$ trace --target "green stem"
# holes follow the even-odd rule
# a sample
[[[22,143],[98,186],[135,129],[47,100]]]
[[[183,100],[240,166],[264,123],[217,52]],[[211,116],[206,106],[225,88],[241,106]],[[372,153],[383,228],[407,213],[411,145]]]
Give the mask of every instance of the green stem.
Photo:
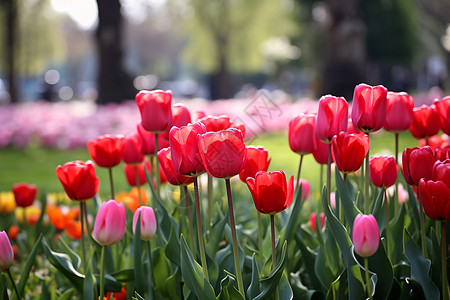
[[[275,238],[275,226],[274,215],[272,214],[270,215],[271,225],[271,235],[272,253],[272,270],[275,270],[276,266],[276,257]],[[278,300],[279,298],[278,291],[278,287],[276,287],[275,294],[275,299]]]
[[[151,246],[150,241],[147,241],[146,244],[149,262],[148,277],[149,284],[148,287],[148,295],[151,295],[151,298],[149,299],[153,299],[153,290],[154,284],[152,268],[151,250]]]
[[[364,193],[365,213],[368,214],[369,214],[370,207],[369,192],[369,180],[370,182],[369,173],[369,158],[370,146],[366,156],[365,161],[365,167],[364,189]],[[369,133],[367,133],[368,141],[369,139]],[[370,145],[370,141],[369,140],[369,145]]]
[[[143,206],[143,203],[141,193],[141,185],[139,177],[138,167],[136,164],[134,167],[135,171],[136,185],[138,190],[138,194],[140,206]],[[150,182],[149,184],[151,184]]]
[[[239,256],[237,240],[235,222],[231,190],[230,179],[225,179],[227,192],[228,204],[229,213],[230,219],[230,224],[232,235],[233,250],[235,266],[237,280],[238,282],[238,287],[239,291],[244,298],[245,296],[245,292],[243,284],[242,274],[241,272],[239,260]]]
[[[319,177],[320,175],[319,182],[319,191],[321,191],[323,187],[323,181],[324,165],[322,164],[320,164],[320,172]]]
[[[158,133],[156,133],[154,134],[155,138],[155,148],[156,164],[155,168],[156,180],[156,192],[159,197],[160,195],[160,179],[159,160],[157,154],[159,149],[158,138]]]
[[[81,242],[82,254],[83,268],[86,273],[87,269],[87,260],[86,251],[85,232],[86,232],[85,228],[86,224],[85,223],[85,219],[86,219],[84,215],[85,213],[85,209],[83,208],[87,205],[86,204],[84,201],[80,201],[80,211],[81,217],[80,215],[81,221]]]
[[[14,290],[16,294],[18,300],[21,299],[19,292],[15,283],[12,276],[10,268],[9,268],[6,270],[9,277]]]
[[[213,177],[209,174],[208,173],[207,192],[207,202],[208,206],[207,211],[207,226],[208,230],[211,226],[212,214],[212,206],[213,186]]]
[[[441,221],[441,240],[442,260],[442,286],[443,300],[449,300],[448,284],[447,273],[447,247],[446,238],[445,221]]]
[[[386,220],[386,245],[388,256],[388,258],[391,258],[390,247],[390,224],[389,211],[389,207],[387,199],[387,193],[386,188],[383,187],[383,193],[385,210]]]
[[[115,199],[114,187],[113,182],[113,174],[111,166],[110,168],[108,168],[109,173],[110,185],[111,195],[111,199]]]
[[[262,266],[264,261],[262,253],[263,249],[263,243],[262,238],[263,240],[262,233],[261,215],[262,214],[258,211],[257,212],[258,233],[258,248],[260,255],[260,262]]]
[[[419,201],[419,209],[421,232],[421,241],[422,251],[425,258],[428,258],[426,243],[425,226],[423,209],[423,205],[421,200],[421,196],[419,190],[420,189],[417,189],[417,193]]]
[[[341,197],[339,204],[339,218],[342,224],[344,224],[344,212],[342,199]],[[349,174],[344,173],[343,176],[344,184],[347,185],[347,175]]]
[[[198,176],[194,177],[194,185],[195,201],[196,211],[197,227],[198,241],[201,258],[201,263],[203,270],[204,276],[208,282],[209,280],[208,270],[207,266],[205,250],[203,239],[202,224],[201,219],[201,215],[199,199],[198,182]]]
[[[182,186],[184,187],[185,203],[187,210],[189,225],[189,233],[191,248],[192,252],[195,253],[195,245],[194,236],[193,223],[191,209],[189,197],[188,189],[186,185]]]
[[[106,246],[102,246],[101,254],[101,258],[100,275],[100,299],[104,300],[104,286],[105,262],[105,252]]]
[[[373,299],[371,291],[370,281],[369,272],[369,266],[368,259],[366,256],[364,259],[365,273],[367,289],[368,295],[370,300],[372,300]]]
[[[302,165],[304,155],[300,155],[300,160],[298,170],[297,176],[296,187],[295,189],[297,189],[299,185],[300,179],[300,177]]]

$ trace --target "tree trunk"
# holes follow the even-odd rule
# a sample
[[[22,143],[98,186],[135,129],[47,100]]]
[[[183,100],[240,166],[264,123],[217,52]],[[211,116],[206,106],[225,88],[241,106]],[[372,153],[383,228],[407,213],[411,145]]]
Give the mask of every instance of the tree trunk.
[[[365,39],[366,35],[365,24],[361,18],[362,14],[358,0],[326,0],[329,9],[330,21],[327,31],[327,44],[328,51],[323,76],[322,94],[332,94],[336,96],[344,96],[347,100],[351,101],[355,85],[366,81],[366,72],[365,68],[366,60],[366,54]]]
[[[16,63],[15,55],[17,23],[17,5],[16,0],[11,0],[9,1],[4,1],[6,5],[7,9],[6,26],[6,36],[5,43],[6,51],[5,60],[6,58],[5,65],[7,70],[8,88],[11,102],[14,103],[18,102],[18,92],[16,82]]]
[[[96,36],[98,51],[98,59],[99,63],[98,76],[98,96],[97,103],[102,104],[113,102],[120,102],[129,99],[133,99],[136,92],[132,84],[132,80],[126,71],[123,66],[122,30],[123,18],[121,12],[121,5],[119,0],[97,0],[99,21]]]

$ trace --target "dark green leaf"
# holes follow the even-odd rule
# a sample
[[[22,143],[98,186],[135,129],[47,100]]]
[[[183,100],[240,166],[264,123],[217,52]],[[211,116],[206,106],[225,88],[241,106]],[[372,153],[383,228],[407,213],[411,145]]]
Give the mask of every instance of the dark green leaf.
[[[48,261],[64,275],[73,285],[80,293],[83,291],[83,283],[85,276],[77,271],[74,267],[70,258],[67,254],[55,252],[51,250],[44,238],[42,241],[44,252],[47,257]]]
[[[133,247],[134,246],[133,260],[134,258],[134,275],[135,281],[136,291],[143,295],[147,289],[147,285],[144,274],[145,274],[144,270],[144,266],[142,262],[142,242],[140,236],[140,223],[141,215],[139,214],[136,224],[135,231]]]
[[[134,281],[134,269],[125,269],[115,272],[111,273],[110,275],[116,279],[117,281],[125,283],[125,282],[129,282]]]
[[[412,212],[412,216],[410,216],[414,221],[416,228],[417,229],[421,228],[420,226],[420,222],[419,207],[417,198],[415,193],[411,186],[407,184],[407,188],[409,197],[408,203],[410,204]]]
[[[248,288],[246,293],[248,298],[251,299],[255,298],[260,292],[259,272],[259,269],[255,254],[253,254],[252,259],[252,273],[251,282]]]
[[[411,275],[412,279],[416,280],[421,286],[425,295],[426,299],[439,299],[440,293],[438,289],[429,276],[431,261],[422,256],[422,254],[418,246],[414,242],[411,237],[408,231],[405,228],[404,233],[404,243],[405,253],[411,265]]]
[[[182,276],[188,288],[196,295],[198,299],[213,299],[216,297],[213,289],[209,282],[208,282],[204,276],[202,267],[195,261],[191,254],[185,241],[183,235],[180,238],[180,246],[181,268]]]
[[[295,190],[294,195],[294,205],[288,221],[286,226],[285,227],[284,234],[280,235],[282,236],[282,240],[286,240],[290,241],[293,240],[294,234],[298,227],[299,226],[301,210],[303,202],[301,199],[302,191],[302,184],[300,184],[299,188]]]
[[[221,282],[220,287],[221,285],[220,293],[217,298],[217,300],[237,300],[241,299],[244,300],[244,298],[234,286],[238,284],[237,283],[233,277],[229,275],[227,275]]]
[[[75,268],[78,269],[79,269],[81,264],[81,260],[77,253],[68,245],[64,239],[64,238],[61,237],[59,240],[60,241],[65,253],[69,255]]]
[[[335,176],[337,191],[339,194],[339,198],[341,201],[342,207],[344,211],[345,218],[350,227],[351,228],[352,228],[354,220],[357,214],[360,214],[361,212],[356,206],[354,202],[350,197],[348,191],[347,187],[341,175],[340,171],[339,171],[336,166],[335,171]]]
[[[180,254],[180,250],[179,241],[175,232],[173,228],[172,227],[170,234],[167,244],[165,248],[165,254],[175,265],[179,267],[181,266],[179,252]]]

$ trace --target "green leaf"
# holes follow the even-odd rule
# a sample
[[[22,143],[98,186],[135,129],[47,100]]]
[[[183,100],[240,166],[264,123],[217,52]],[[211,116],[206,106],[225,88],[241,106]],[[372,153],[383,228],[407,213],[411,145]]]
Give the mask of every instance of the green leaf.
[[[133,299],[138,300],[145,300],[144,296],[143,298],[136,290],[135,294],[135,298],[134,296]]]
[[[58,300],[69,300],[73,298],[73,295],[75,291],[72,288],[67,290],[60,296],[58,296]]]
[[[181,277],[180,270],[178,267],[175,272],[172,275],[167,278],[165,283],[166,299],[170,299],[174,300],[177,299],[181,299],[181,292],[180,287]]]
[[[7,291],[8,281],[6,277],[3,272],[0,275],[1,276],[0,281],[0,295],[2,296],[1,299],[5,299],[5,300],[9,299]]]
[[[401,241],[403,238],[403,231],[405,224],[405,219],[406,209],[405,205],[401,205],[396,217],[391,223],[392,224],[391,229],[391,235],[392,241],[394,245],[391,248],[391,261],[394,265],[401,262],[403,259],[403,254],[404,252],[403,247],[403,243],[394,241]]]
[[[382,225],[384,226],[385,222],[385,214],[383,197],[384,193],[384,189],[377,189],[378,192],[377,195],[374,206],[372,210],[372,214],[378,222],[379,226]]]
[[[439,299],[440,293],[438,289],[429,276],[431,261],[422,256],[421,250],[419,248],[412,239],[408,231],[405,228],[404,233],[404,244],[405,252],[406,256],[410,262],[411,266],[411,275],[412,279],[416,280],[421,286],[425,295],[426,299]]]
[[[147,285],[144,274],[145,274],[144,269],[144,265],[142,262],[142,242],[140,236],[140,224],[141,216],[139,213],[136,223],[134,238],[134,244],[133,242],[134,250],[133,256],[134,262],[134,275],[135,281],[136,291],[142,294],[147,290]]]
[[[132,269],[125,269],[114,272],[110,274],[113,277],[119,282],[123,282],[122,283],[134,281],[134,268]]]
[[[170,262],[164,254],[163,248],[158,248],[152,251],[152,269],[155,286],[156,290],[162,291],[165,287],[165,281],[171,274]]]
[[[323,289],[320,282],[316,275],[315,269],[314,265],[317,257],[317,253],[314,252],[305,246],[302,236],[298,233],[295,235],[295,239],[297,246],[298,246],[303,257],[303,260],[305,272],[307,272],[311,281],[312,287],[314,289],[319,290]]]
[[[18,289],[20,295],[23,296],[24,294],[26,285],[32,268],[40,245],[41,245],[42,235],[42,233],[38,238],[23,268],[22,272],[20,276],[20,279],[17,285],[17,289]],[[13,299],[15,299],[16,295],[14,293]]]
[[[328,289],[328,294],[327,292],[326,299],[328,300],[343,299],[343,300],[348,298],[347,295],[347,290],[348,282],[347,271],[345,268],[343,271],[335,280],[331,285],[330,289]]]
[[[338,194],[339,192],[339,197],[341,201],[342,207],[344,211],[345,218],[351,229],[353,227],[353,223],[356,216],[356,215],[361,213],[361,212],[356,206],[354,202],[350,197],[348,191],[347,187],[341,175],[341,173],[336,166],[335,171],[335,177],[337,189]]]
[[[205,249],[207,254],[211,257],[214,257],[217,252],[219,248],[219,243],[224,240],[225,236],[225,231],[224,229],[229,219],[229,214],[227,209],[227,212],[210,230],[207,241],[205,245]]]
[[[237,285],[236,281],[232,276],[228,275],[221,281],[220,287],[221,285],[220,293],[217,298],[217,300],[237,300],[241,299],[244,300],[244,298],[235,287],[235,285]]]
[[[257,300],[265,299],[271,295],[279,284],[283,273],[285,263],[286,255],[287,241],[285,241],[282,249],[281,258],[275,269],[271,272],[269,276],[260,280],[260,287],[261,293],[257,296],[252,299]]]
[[[253,254],[252,259],[252,271],[251,282],[248,288],[246,293],[248,298],[251,299],[255,298],[260,292],[259,272],[259,269],[257,261],[255,254]]]
[[[180,258],[179,253],[180,255],[180,248],[179,241],[175,232],[173,228],[172,227],[167,244],[164,250],[165,250],[165,254],[176,266],[181,267]]]
[[[55,252],[51,250],[44,238],[43,237],[42,242],[44,252],[49,262],[57,269],[70,281],[80,294],[82,293],[83,289],[83,283],[85,276],[77,271],[74,267],[70,258],[67,254]]]
[[[377,252],[369,258],[369,270],[377,274],[377,283],[375,287],[375,292],[374,299],[387,299],[390,293],[392,287],[393,281],[394,276],[392,266],[388,257],[382,244],[380,242]]]
[[[294,205],[288,221],[286,226],[285,227],[284,234],[281,234],[282,238],[282,240],[286,240],[289,241],[293,240],[294,234],[298,227],[300,222],[301,209],[303,204],[303,201],[301,200],[302,190],[302,184],[300,184],[299,188],[295,190],[294,195]]]
[[[86,300],[93,300],[98,299],[97,291],[98,291],[97,281],[96,281],[95,277],[92,272],[92,267],[89,263],[88,269],[86,273],[86,277],[84,281],[83,292],[83,299]]]
[[[281,279],[278,285],[278,289],[279,299],[282,300],[289,300],[293,299],[293,292],[288,280],[286,276],[286,274],[283,274]]]
[[[188,288],[196,295],[198,299],[216,299],[213,288],[203,275],[203,270],[201,266],[195,261],[191,254],[185,241],[183,235],[180,238],[180,246],[181,268],[182,276]]]
[[[412,216],[411,216],[414,220],[415,226],[416,224],[416,229],[420,230],[420,219],[419,210],[418,199],[417,201],[416,195],[412,187],[408,184],[407,183],[407,187],[409,198],[408,204],[409,203],[411,204]]]
[[[363,299],[365,294],[364,291],[364,283],[362,279],[361,274],[358,267],[358,273],[354,267],[356,263],[351,252],[352,242],[345,228],[336,217],[331,210],[326,197],[326,192],[325,187],[322,191],[322,202],[324,209],[327,224],[327,228],[333,235],[338,243],[341,250],[342,256],[343,261],[347,268],[348,274],[348,299]],[[345,205],[344,208],[345,211]]]
[[[64,238],[61,237],[59,240],[60,241],[65,253],[69,255],[75,268],[78,269],[79,269],[81,264],[81,260],[77,253],[70,247],[64,239]]]

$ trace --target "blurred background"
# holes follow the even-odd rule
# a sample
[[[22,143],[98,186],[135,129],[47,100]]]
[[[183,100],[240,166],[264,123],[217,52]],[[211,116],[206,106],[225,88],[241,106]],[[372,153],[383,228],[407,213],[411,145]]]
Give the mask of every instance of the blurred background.
[[[351,99],[354,86],[362,82],[385,85],[389,90],[416,93],[433,91],[439,96],[450,88],[449,74],[450,62],[450,1],[446,0],[244,0],[0,0],[0,104],[41,100],[52,101],[85,100],[102,104],[133,99],[138,89],[171,89],[176,97],[191,98],[222,99],[246,97],[247,91],[259,89],[282,90],[294,99],[305,97],[317,98],[327,93]]]

